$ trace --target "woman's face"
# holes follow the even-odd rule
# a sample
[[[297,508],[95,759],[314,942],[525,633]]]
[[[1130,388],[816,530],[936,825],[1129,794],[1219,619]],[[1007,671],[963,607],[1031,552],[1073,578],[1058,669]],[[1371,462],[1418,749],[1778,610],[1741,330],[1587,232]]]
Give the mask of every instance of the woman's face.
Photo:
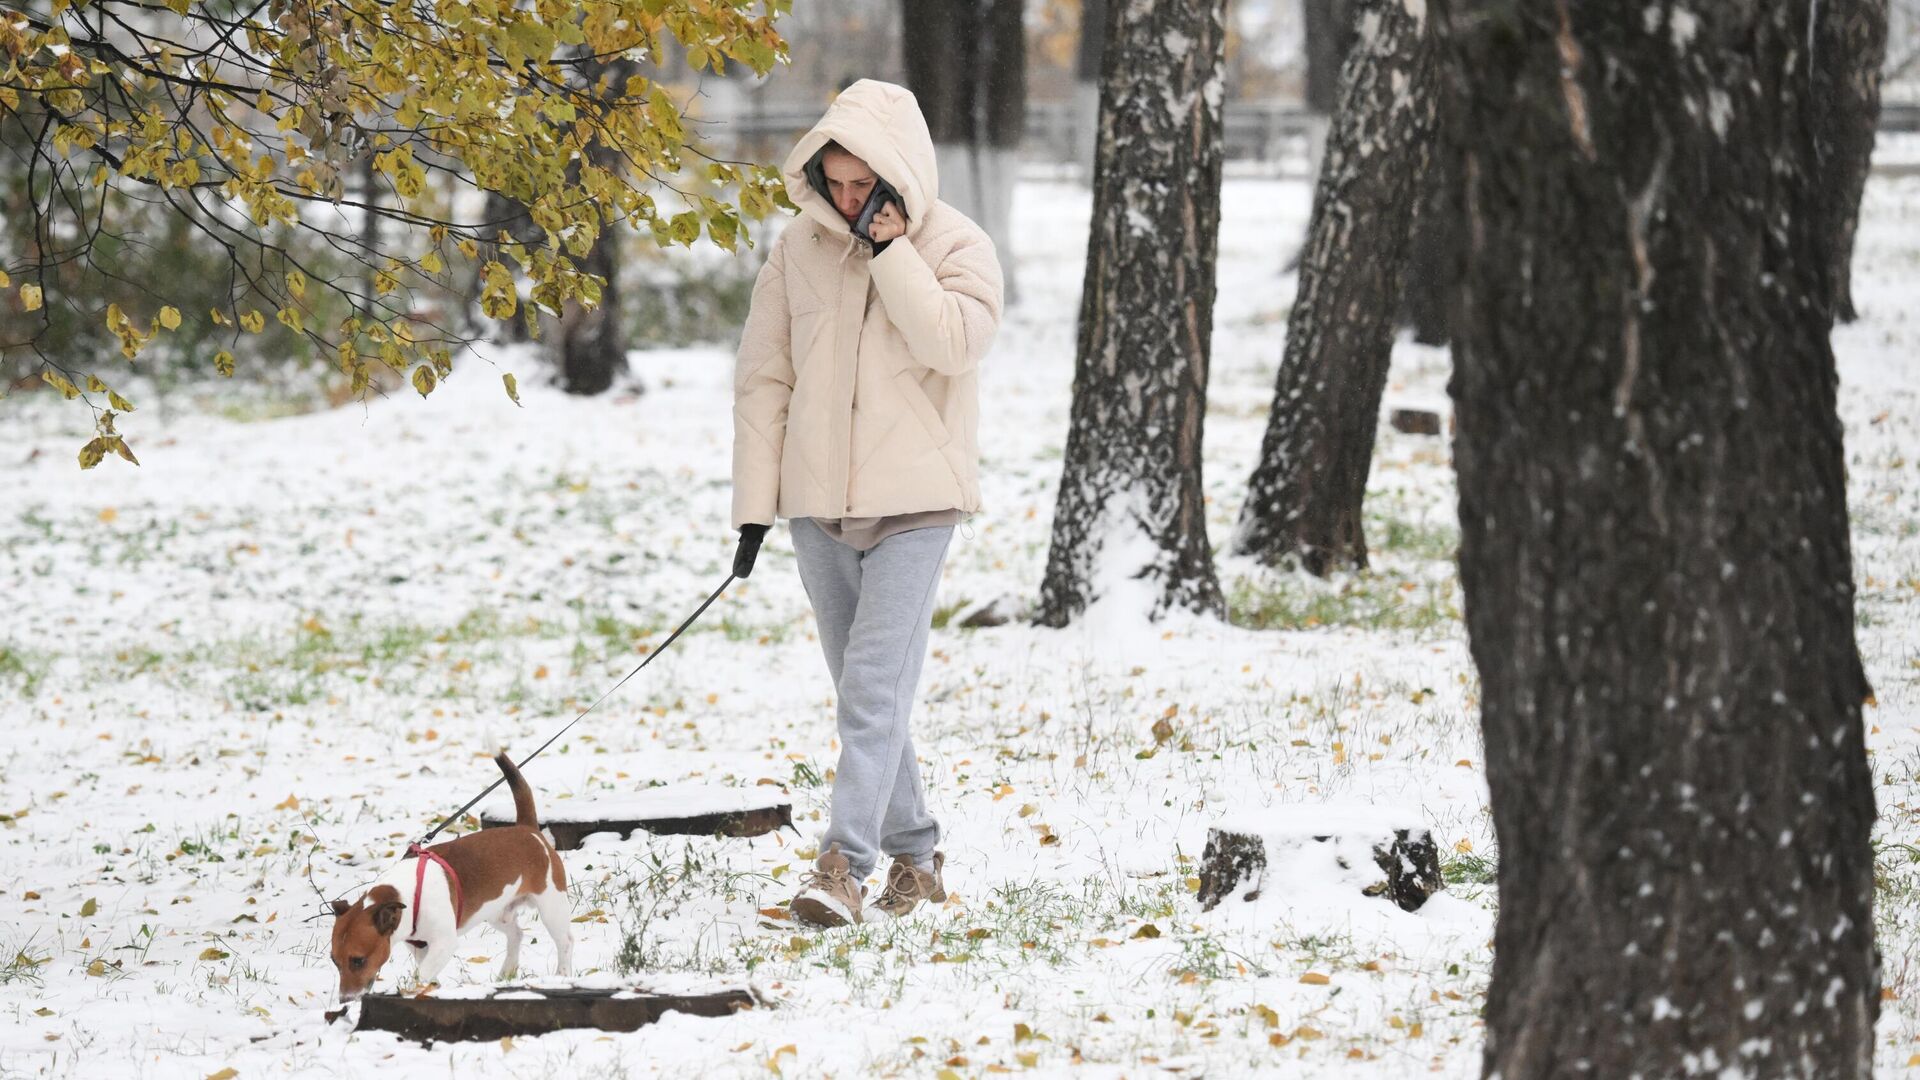
[[[823,156],[822,163],[830,197],[841,216],[849,223],[855,221],[874,187],[876,176],[864,160],[841,149],[832,149]]]

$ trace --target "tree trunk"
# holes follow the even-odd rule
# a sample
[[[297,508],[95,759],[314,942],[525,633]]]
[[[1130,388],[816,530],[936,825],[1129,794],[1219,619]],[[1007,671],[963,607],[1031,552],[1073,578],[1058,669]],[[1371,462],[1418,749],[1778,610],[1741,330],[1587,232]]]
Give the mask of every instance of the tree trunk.
[[[579,268],[604,280],[600,302],[592,309],[571,300],[565,303],[551,344],[561,386],[567,393],[588,396],[604,393],[627,370],[625,330],[621,325],[620,293],[618,287],[620,223],[613,214],[605,214],[600,233],[586,256],[578,260]],[[636,62],[625,58],[606,63],[585,63],[580,68],[581,77],[604,94],[616,97],[624,93],[629,79],[639,70]],[[620,166],[620,156],[596,142],[587,145],[585,152],[599,167],[616,171]]]
[[[1074,159],[1084,171],[1082,175],[1086,184],[1091,187],[1099,126],[1099,81],[1107,25],[1111,18],[1108,0],[1081,0],[1079,34],[1075,65],[1074,116]]]
[[[1308,110],[1329,116],[1336,111],[1339,98],[1343,68],[1356,38],[1356,14],[1366,0],[1303,0],[1305,80],[1305,103]]]
[[[1823,0],[1816,8],[1817,21],[1811,62],[1812,102],[1817,152],[1828,173],[1833,198],[1826,205],[1833,217],[1830,236],[1835,318],[1850,323],[1857,317],[1851,293],[1851,263],[1860,202],[1868,176],[1880,104],[1880,85],[1888,38],[1888,9],[1886,0]]]
[[[1343,67],[1355,41],[1357,9],[1366,0],[1303,0],[1303,55],[1305,70],[1304,102],[1315,123],[1309,139],[1308,176],[1317,178],[1322,169],[1331,117],[1337,108]],[[1303,246],[1286,265],[1289,271],[1295,270],[1304,254]]]
[[[1445,345],[1452,339],[1447,321],[1451,295],[1459,276],[1458,261],[1457,221],[1449,207],[1449,185],[1439,168],[1431,164],[1422,180],[1412,226],[1407,272],[1403,292],[1401,324],[1411,327],[1415,342],[1428,345]]]
[[[1011,207],[1026,108],[1024,0],[902,0],[902,49],[907,85],[918,99],[934,141],[942,198],[986,229],[1001,254],[1008,302],[1016,296],[1015,264],[1012,255]]]
[[[358,162],[359,196],[364,205],[362,209],[358,241],[360,249],[357,256],[363,270],[362,287],[367,297],[379,296],[376,282],[382,260],[376,253],[383,250],[381,235],[382,216],[373,210],[381,204],[381,176],[375,165],[376,153],[369,147],[363,151]]]
[[[604,279],[600,304],[590,309],[571,299],[565,303],[553,342],[561,386],[567,393],[588,396],[600,394],[611,388],[616,378],[627,371],[625,330],[621,327],[618,282],[618,234],[615,224],[608,220],[586,256],[576,261],[582,270]]]
[[[1225,0],[1182,0],[1122,6],[1107,27],[1091,230],[1081,306],[1073,404],[1039,621],[1062,627],[1106,594],[1135,593],[1149,618],[1176,608],[1223,615],[1225,605],[1212,565],[1201,484],[1201,451],[1212,320],[1223,147],[1221,120]]]
[[[1453,313],[1462,578],[1471,652],[1480,676],[1488,784],[1500,852],[1498,917],[1483,1069],[1500,1077],[1627,1076],[1867,1077],[1879,991],[1871,909],[1873,796],[1859,711],[1866,686],[1856,647],[1842,441],[1830,340],[1832,184],[1820,163],[1806,51],[1815,0],[1655,9],[1546,0],[1436,0],[1442,87],[1440,133],[1465,249]]]
[[[1408,236],[1429,153],[1434,108],[1432,63],[1424,19],[1399,0],[1363,0],[1361,22],[1365,28],[1348,56],[1324,165],[1319,174],[1309,234],[1261,456],[1236,527],[1232,548],[1271,564],[1298,562],[1314,575],[1368,564],[1361,512],[1407,264]]]
[[[539,243],[545,234],[532,221],[524,204],[509,196],[489,191],[485,197],[481,218],[487,240],[481,243],[481,256],[474,260],[474,271],[469,288],[468,302],[470,317],[474,324],[496,340],[511,343],[523,343],[532,340],[532,330],[537,322],[537,309],[522,297],[515,317],[498,322],[478,314],[479,299],[486,285],[480,268],[488,261],[500,260],[511,269],[517,264],[501,256],[497,236],[504,231],[515,242],[526,244]]]

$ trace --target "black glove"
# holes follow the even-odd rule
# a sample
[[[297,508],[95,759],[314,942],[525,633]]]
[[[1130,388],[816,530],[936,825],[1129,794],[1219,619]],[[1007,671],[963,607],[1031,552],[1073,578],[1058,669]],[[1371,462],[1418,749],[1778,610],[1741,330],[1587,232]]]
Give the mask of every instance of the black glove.
[[[761,524],[747,524],[740,527],[740,537],[734,559],[732,572],[735,577],[743,580],[748,578],[752,571],[759,550],[769,527]]]

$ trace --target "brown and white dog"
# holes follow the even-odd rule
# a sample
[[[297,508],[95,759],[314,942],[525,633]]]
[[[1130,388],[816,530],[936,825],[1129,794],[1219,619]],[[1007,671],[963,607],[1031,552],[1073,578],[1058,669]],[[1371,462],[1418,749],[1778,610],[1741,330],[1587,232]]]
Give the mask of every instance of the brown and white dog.
[[[331,955],[339,974],[340,1001],[354,1001],[369,989],[399,942],[413,953],[416,983],[430,984],[455,955],[457,939],[468,929],[484,923],[497,927],[507,938],[507,953],[500,979],[516,974],[522,935],[516,916],[522,907],[533,906],[557,946],[559,975],[570,974],[572,946],[565,871],[559,856],[540,830],[531,792],[512,761],[504,753],[495,757],[515,801],[516,823],[511,827],[486,829],[410,854],[352,903],[335,900]]]

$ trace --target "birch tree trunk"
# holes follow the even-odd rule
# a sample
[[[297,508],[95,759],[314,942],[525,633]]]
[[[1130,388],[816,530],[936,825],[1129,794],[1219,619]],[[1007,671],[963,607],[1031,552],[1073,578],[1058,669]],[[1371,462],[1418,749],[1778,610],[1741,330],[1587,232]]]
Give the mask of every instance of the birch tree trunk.
[[[1349,51],[1324,163],[1319,174],[1309,232],[1261,455],[1234,533],[1231,549],[1275,565],[1294,561],[1316,575],[1368,564],[1361,511],[1406,271],[1409,235],[1427,161],[1434,112],[1432,66],[1422,8],[1395,0],[1366,0],[1358,9],[1358,38]]]
[[[1842,439],[1830,342],[1832,188],[1820,163],[1806,49],[1816,0],[1658,8],[1536,0],[1435,0],[1443,69],[1440,129],[1466,249],[1453,315],[1462,574],[1471,653],[1480,675],[1488,781],[1500,852],[1499,901],[1484,1072],[1506,1078],[1737,1075],[1759,1077],[1868,1077],[1879,994],[1869,838],[1875,811],[1860,714],[1866,685],[1856,646]]]
[[[1201,484],[1201,454],[1212,318],[1221,178],[1225,0],[1170,0],[1161,3],[1116,5],[1105,44],[1092,221],[1081,306],[1071,423],[1038,619],[1045,625],[1064,626],[1110,592],[1136,593],[1149,618],[1177,609],[1224,615],[1225,603],[1212,566]]]

